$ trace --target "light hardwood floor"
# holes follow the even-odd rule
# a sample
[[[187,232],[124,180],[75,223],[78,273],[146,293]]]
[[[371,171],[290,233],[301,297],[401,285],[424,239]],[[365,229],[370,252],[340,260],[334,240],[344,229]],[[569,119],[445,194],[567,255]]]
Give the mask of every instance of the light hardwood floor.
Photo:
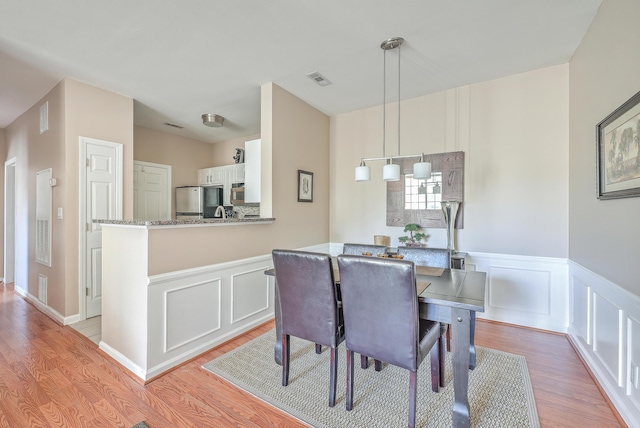
[[[205,354],[144,386],[132,378],[116,363],[97,349],[97,345],[72,328],[60,326],[12,291],[11,286],[0,285],[0,427],[129,427],[144,419],[151,428],[169,427],[299,427],[303,424],[202,369],[201,365],[273,328],[272,321]],[[527,359],[542,427],[623,427],[565,336],[479,320],[477,324],[476,344],[522,355]]]

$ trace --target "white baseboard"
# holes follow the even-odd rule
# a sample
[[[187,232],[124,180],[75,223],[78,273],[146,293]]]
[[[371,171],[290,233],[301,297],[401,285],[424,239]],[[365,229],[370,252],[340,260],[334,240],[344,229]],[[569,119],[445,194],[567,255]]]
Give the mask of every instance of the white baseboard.
[[[35,296],[31,294],[28,294],[24,297],[31,303],[39,310],[54,320],[63,325],[65,325],[65,320],[64,316],[59,313],[52,308],[44,304]]]

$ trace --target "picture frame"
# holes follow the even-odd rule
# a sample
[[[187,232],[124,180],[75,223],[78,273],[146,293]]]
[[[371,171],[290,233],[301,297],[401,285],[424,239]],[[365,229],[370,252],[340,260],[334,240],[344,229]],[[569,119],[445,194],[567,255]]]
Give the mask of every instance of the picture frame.
[[[313,202],[313,172],[310,172],[302,170],[298,170],[298,202]]]
[[[597,170],[597,197],[602,200],[640,196],[640,91],[596,125],[596,138],[597,154],[596,158]]]

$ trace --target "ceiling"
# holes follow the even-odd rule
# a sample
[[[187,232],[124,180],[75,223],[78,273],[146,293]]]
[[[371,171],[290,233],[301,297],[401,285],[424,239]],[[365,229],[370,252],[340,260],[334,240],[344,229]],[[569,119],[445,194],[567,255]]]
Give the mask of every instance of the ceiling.
[[[181,2],[173,0],[66,0],[60,3],[49,0],[0,0],[0,129],[7,126],[39,100],[66,76],[134,99],[134,124],[212,143],[260,132],[260,86],[271,81],[330,116],[382,104],[383,94],[383,40],[397,35],[406,39],[401,48],[401,98],[405,99],[527,71],[569,62],[603,0],[545,0],[525,1],[503,0],[400,0],[393,2],[374,0],[325,1],[291,0],[192,0]],[[397,99],[397,50],[387,52],[387,102]],[[223,128],[204,127],[200,116],[208,112],[226,117]],[[305,75],[317,71],[333,84],[322,88]],[[181,125],[184,129],[168,127],[165,122]]]

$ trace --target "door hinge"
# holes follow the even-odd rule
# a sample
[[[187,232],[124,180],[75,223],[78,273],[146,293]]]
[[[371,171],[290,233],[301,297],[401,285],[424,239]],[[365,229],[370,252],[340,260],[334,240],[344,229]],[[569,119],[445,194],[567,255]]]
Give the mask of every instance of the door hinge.
[[[86,223],[86,231],[89,232],[91,231],[91,223]]]
[[[85,296],[87,296],[88,298],[89,294],[89,288],[87,288],[89,287],[85,288]]]
[[[90,159],[91,158],[87,157],[86,162],[86,167],[90,167]]]

